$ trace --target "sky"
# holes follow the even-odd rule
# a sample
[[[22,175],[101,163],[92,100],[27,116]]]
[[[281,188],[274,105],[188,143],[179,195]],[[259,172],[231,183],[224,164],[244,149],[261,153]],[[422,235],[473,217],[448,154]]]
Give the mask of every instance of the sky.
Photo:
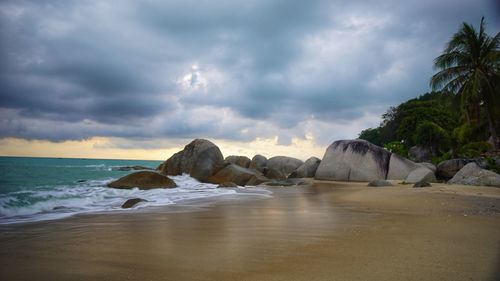
[[[336,140],[357,138],[361,130],[379,125],[381,115],[390,107],[429,91],[429,80],[433,73],[432,62],[443,50],[445,44],[464,21],[478,26],[482,16],[486,18],[488,34],[500,32],[500,4],[493,0],[448,0],[388,1],[366,0],[294,1],[288,0],[132,1],[1,0],[0,5],[0,155],[143,159],[165,159],[195,138],[209,139],[220,147],[224,155],[286,155],[305,160],[311,156],[322,157],[327,146]]]

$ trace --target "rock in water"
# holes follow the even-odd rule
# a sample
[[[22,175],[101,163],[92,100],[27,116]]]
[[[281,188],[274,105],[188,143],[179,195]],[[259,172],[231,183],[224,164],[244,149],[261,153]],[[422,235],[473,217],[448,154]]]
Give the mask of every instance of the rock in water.
[[[384,180],[375,180],[370,182],[369,181],[368,186],[373,187],[380,187],[389,186],[393,186],[391,182]]]
[[[289,178],[310,178],[314,177],[317,169],[321,161],[318,157],[312,157],[307,160],[293,172],[290,174]]]
[[[391,153],[384,149],[368,142],[364,140],[341,140],[335,142],[328,147],[322,160],[317,169],[315,179],[328,180],[353,181],[370,181],[382,179],[386,179],[388,172]]]
[[[416,169],[411,172],[410,173],[405,180],[406,183],[415,183],[423,181],[430,182],[437,182],[437,181],[435,177],[434,172],[425,167],[421,167],[417,169]]]
[[[455,175],[452,179],[447,182],[453,184],[474,185],[481,186],[489,186],[500,187],[500,175],[492,171],[487,170],[480,168],[476,163],[472,162],[466,165],[461,169]]]
[[[251,161],[248,157],[244,156],[238,156],[232,155],[225,158],[227,159],[223,160],[227,163],[235,164],[244,168],[249,168],[250,166]]]
[[[449,179],[455,176],[456,173],[471,161],[466,159],[452,159],[450,160],[446,160],[442,162],[440,162],[437,166],[437,175],[442,178]]]
[[[124,203],[123,203],[121,207],[124,208],[131,208],[135,206],[137,204],[141,202],[146,202],[148,201],[140,198],[133,198],[128,200]]]
[[[202,182],[208,182],[209,177],[213,175],[225,166],[222,154],[219,148],[210,141],[202,139],[196,139],[184,147],[182,151],[176,153],[161,165],[159,167],[161,173],[169,175],[180,175],[183,173],[187,173],[194,178]]]
[[[250,180],[252,180],[251,185],[256,185],[269,180],[259,172],[251,169],[244,168],[240,166],[233,164],[229,164],[224,168],[219,171],[214,175],[207,180],[212,183],[219,184],[226,182],[232,182],[240,186],[246,186]]]
[[[232,182],[224,182],[220,184],[216,187],[219,188],[234,188],[238,187],[238,185]]]
[[[270,158],[267,162],[268,171],[265,174],[265,176],[271,179],[286,179],[289,175],[303,164],[301,160],[295,158],[283,156],[277,156]]]
[[[137,188],[145,190],[156,188],[173,188],[177,186],[174,181],[167,177],[156,172],[148,171],[142,171],[140,172],[136,172],[125,176],[117,180],[112,182],[107,185],[109,187],[121,189],[129,189],[137,187]]]
[[[261,155],[255,155],[252,159],[249,168],[253,169],[265,174],[267,171],[267,162],[268,162],[267,158]]]

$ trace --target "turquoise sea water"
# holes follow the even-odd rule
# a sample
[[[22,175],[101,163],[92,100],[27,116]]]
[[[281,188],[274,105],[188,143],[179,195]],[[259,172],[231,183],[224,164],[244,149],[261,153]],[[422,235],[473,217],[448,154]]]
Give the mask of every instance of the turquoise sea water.
[[[237,194],[235,190],[216,188],[216,185],[201,183],[186,175],[172,177],[179,187],[172,189],[155,189],[146,191],[137,189],[123,190],[108,188],[105,184],[134,171],[119,171],[118,168],[128,166],[140,166],[156,168],[162,161],[126,160],[40,158],[18,157],[0,157],[0,224],[56,219],[82,213],[122,210],[120,205],[128,199],[140,197],[149,201],[141,204],[135,208],[169,205],[188,199],[194,199],[224,195]]]

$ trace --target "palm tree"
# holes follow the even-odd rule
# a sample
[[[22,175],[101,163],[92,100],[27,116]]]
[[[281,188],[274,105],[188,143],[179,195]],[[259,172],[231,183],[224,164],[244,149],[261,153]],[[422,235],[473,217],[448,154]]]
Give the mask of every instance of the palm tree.
[[[470,120],[469,113],[473,112],[478,113],[481,107],[485,107],[490,133],[493,140],[493,149],[497,149],[498,138],[496,132],[496,123],[499,119],[500,104],[498,100],[500,96],[500,32],[493,37],[485,33],[484,16],[481,20],[479,31],[469,24],[464,22],[459,31],[453,35],[451,39],[447,44],[443,54],[437,57],[434,61],[434,68],[440,71],[431,77],[430,85],[435,90],[446,90],[459,95],[468,120]]]

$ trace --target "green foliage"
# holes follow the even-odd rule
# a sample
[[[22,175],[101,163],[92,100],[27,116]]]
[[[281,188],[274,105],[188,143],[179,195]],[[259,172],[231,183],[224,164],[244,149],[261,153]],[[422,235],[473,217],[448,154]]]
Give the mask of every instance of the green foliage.
[[[489,36],[485,31],[484,17],[482,19],[478,30],[468,23],[463,23],[463,25],[452,37],[448,43],[442,55],[438,56],[434,62],[434,67],[439,70],[431,79],[430,83],[433,89],[438,90],[446,90],[456,94],[460,97],[462,106],[468,122],[480,124],[482,119],[488,120],[488,126],[491,136],[497,137],[496,132],[497,122],[500,118],[499,102],[500,88],[500,32],[493,36]]]
[[[487,169],[491,170],[499,174],[500,174],[500,161],[498,160],[498,156],[497,158],[491,157],[486,157],[487,165]]]
[[[404,143],[398,141],[394,141],[384,145],[384,148],[391,152],[404,156],[406,156],[408,153],[408,149],[406,145],[404,145]]]
[[[475,142],[469,143],[463,146],[459,149],[458,154],[461,157],[469,158],[473,158],[478,157],[492,149],[491,148],[491,144],[487,142],[481,141],[477,142]]]
[[[448,152],[446,152],[440,155],[441,156],[433,157],[431,160],[432,163],[436,165],[443,161],[452,159],[452,157],[450,153]]]
[[[361,139],[366,140],[374,144],[381,146],[383,146],[381,131],[380,127],[378,128],[369,128],[364,130],[360,133],[358,138]]]
[[[430,147],[434,151],[440,151],[444,150],[449,147],[450,141],[449,135],[443,128],[431,121],[422,121],[417,127],[414,136],[415,140],[414,141],[418,144],[426,147]]]

